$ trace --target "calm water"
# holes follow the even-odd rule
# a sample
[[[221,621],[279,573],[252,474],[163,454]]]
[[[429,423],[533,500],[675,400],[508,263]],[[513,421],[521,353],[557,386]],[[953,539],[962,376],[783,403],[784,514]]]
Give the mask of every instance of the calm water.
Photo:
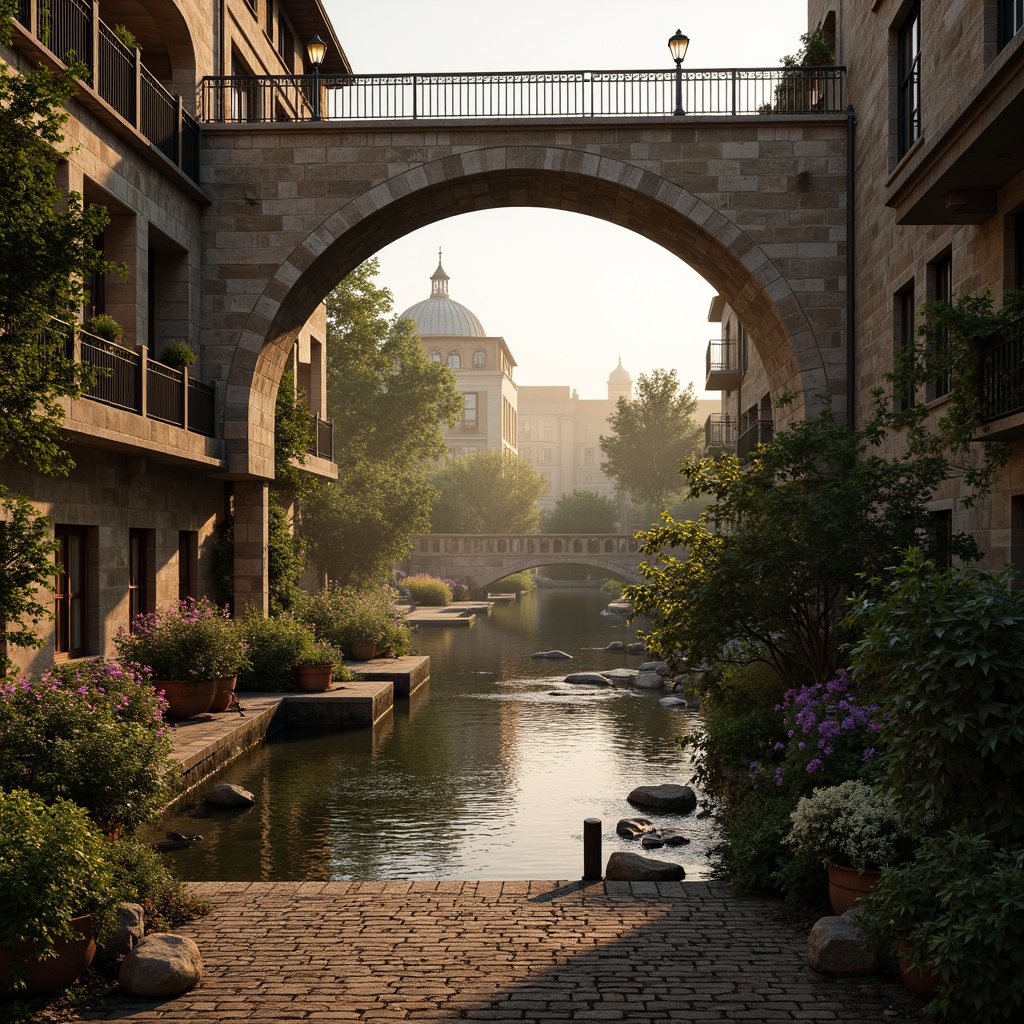
[[[294,731],[267,743],[227,766],[215,779],[239,784],[256,794],[256,807],[244,813],[212,811],[200,803],[183,807],[159,828],[204,835],[204,843],[170,855],[183,877],[195,880],[563,879],[582,875],[582,819],[595,816],[603,820],[603,864],[614,849],[641,851],[638,845],[616,837],[617,820],[640,813],[665,826],[681,827],[693,841],[687,846],[652,851],[650,855],[684,864],[690,878],[709,872],[708,849],[714,837],[710,821],[633,810],[625,798],[636,784],[689,783],[690,766],[673,739],[699,725],[695,714],[659,708],[658,694],[564,685],[567,672],[637,666],[643,658],[600,651],[611,639],[633,640],[636,628],[600,614],[608,599],[596,591],[544,590],[478,620],[475,629],[421,629],[414,640],[418,652],[431,656],[431,681],[408,700],[396,700],[395,711],[376,727],[329,733]],[[573,661],[534,661],[529,654],[556,647],[573,655]]]

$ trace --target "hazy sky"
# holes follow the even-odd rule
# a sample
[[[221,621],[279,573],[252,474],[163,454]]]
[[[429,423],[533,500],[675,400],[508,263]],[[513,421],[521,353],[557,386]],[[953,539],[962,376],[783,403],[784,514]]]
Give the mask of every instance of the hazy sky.
[[[706,346],[719,329],[706,321],[713,289],[682,261],[641,236],[599,220],[558,211],[519,208],[492,210],[454,217],[413,232],[380,251],[381,279],[394,293],[396,313],[427,297],[441,247],[452,298],[472,309],[490,335],[503,335],[518,363],[514,378],[520,385],[553,384],[575,386],[583,398],[605,397],[607,377],[620,357],[633,376],[659,368],[676,368],[683,383],[694,381],[699,397],[719,397],[703,393]],[[562,70],[645,70],[673,67],[666,41],[679,28],[691,38],[684,68],[776,67],[783,55],[795,52],[806,29],[806,3],[801,0],[718,0],[714,3],[686,3],[661,0],[531,0],[382,0],[378,3],[323,0],[355,73]]]

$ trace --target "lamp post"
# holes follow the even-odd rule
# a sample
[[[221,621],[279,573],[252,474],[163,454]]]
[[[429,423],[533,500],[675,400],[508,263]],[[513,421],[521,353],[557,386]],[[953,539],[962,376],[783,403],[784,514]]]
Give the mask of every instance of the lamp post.
[[[327,48],[326,43],[316,34],[306,45],[307,57],[313,69],[313,79],[312,113],[311,120],[316,121],[321,120],[320,111],[320,84],[319,77],[320,67],[325,57]]]
[[[684,59],[689,42],[689,38],[678,29],[675,34],[668,39],[668,45],[672,58],[676,65],[676,94],[674,116],[682,116],[686,113],[682,105],[682,75],[681,66]]]

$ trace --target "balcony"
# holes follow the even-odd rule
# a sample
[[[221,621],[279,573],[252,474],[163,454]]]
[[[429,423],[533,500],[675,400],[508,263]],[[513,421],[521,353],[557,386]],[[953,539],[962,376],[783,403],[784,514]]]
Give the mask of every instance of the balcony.
[[[706,355],[706,377],[705,390],[732,391],[739,385],[742,375],[740,371],[738,357],[738,346],[736,342],[728,339],[714,339],[709,342]]]
[[[718,456],[736,453],[737,433],[737,423],[726,414],[717,413],[709,415],[705,423],[705,437],[704,456]]]
[[[984,438],[998,440],[1013,440],[1024,436],[1024,323],[1018,323],[1013,333],[992,338],[984,342],[981,349],[981,404],[982,418],[989,428]]]
[[[773,436],[773,421],[769,419],[759,419],[750,424],[739,436],[736,445],[736,453],[741,460],[746,460],[757,445],[771,443]]]
[[[183,109],[181,97],[172,96],[140,61],[140,50],[128,48],[98,16],[98,5],[86,0],[18,0],[15,18],[35,44],[61,61],[71,51],[91,69],[87,86],[107,107],[135,130],[194,182],[199,182],[199,123]]]
[[[318,458],[333,462],[334,456],[334,435],[333,420],[321,418],[319,414],[311,415],[311,435],[308,450],[308,454]]]
[[[93,335],[73,325],[54,320],[46,335],[49,343],[63,349],[67,356],[96,370],[95,378],[83,397],[89,400],[172,425],[209,437],[215,436],[215,388],[189,376],[187,368],[176,369],[149,358],[145,349],[133,350]]]

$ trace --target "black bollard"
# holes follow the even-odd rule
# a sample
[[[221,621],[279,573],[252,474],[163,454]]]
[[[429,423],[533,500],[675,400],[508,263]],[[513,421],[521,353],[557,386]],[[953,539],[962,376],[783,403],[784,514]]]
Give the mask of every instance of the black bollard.
[[[601,819],[596,818],[586,818],[584,822],[583,840],[584,844],[584,860],[583,881],[600,881],[602,877],[601,861],[602,857],[602,851]]]

